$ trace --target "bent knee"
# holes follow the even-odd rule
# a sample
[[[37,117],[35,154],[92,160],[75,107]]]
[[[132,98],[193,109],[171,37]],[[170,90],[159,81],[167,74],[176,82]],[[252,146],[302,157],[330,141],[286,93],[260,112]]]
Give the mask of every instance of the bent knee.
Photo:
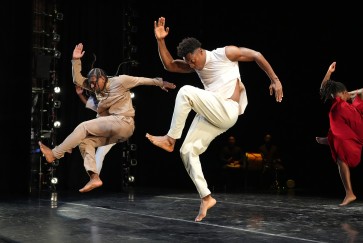
[[[178,95],[186,95],[192,93],[194,89],[195,90],[197,88],[190,85],[185,85],[183,86],[179,89]]]
[[[95,150],[95,149],[92,145],[82,142],[78,145],[80,151],[82,154],[86,151],[90,150],[91,149]]]

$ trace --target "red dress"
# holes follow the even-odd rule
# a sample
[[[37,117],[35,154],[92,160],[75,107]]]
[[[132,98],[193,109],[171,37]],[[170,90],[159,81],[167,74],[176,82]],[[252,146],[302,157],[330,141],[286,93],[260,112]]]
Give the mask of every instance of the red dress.
[[[361,161],[361,156],[363,144],[363,101],[358,95],[351,104],[343,100],[339,97],[335,98],[329,112],[330,128],[328,134],[328,140],[334,162],[339,158],[350,167],[356,167]]]

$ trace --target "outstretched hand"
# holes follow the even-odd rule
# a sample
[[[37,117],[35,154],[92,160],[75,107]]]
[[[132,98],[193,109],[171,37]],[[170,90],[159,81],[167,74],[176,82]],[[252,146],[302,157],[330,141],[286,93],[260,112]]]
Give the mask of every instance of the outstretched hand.
[[[271,95],[275,94],[275,97],[277,102],[281,102],[283,97],[283,91],[281,82],[279,80],[275,80],[275,82],[270,84],[269,88],[270,92],[270,96]]]
[[[165,29],[165,18],[163,17],[161,17],[157,20],[159,21],[154,21],[154,30],[155,36],[157,40],[163,39],[168,35],[169,31],[169,27],[166,27]]]
[[[167,81],[163,81],[163,86],[162,84],[161,89],[167,92],[168,92],[168,89],[175,89],[176,87],[177,86],[173,83],[171,83]]]
[[[82,58],[85,52],[84,50],[83,52],[83,45],[84,44],[80,43],[79,44],[75,46],[73,53],[73,59],[78,59]]]

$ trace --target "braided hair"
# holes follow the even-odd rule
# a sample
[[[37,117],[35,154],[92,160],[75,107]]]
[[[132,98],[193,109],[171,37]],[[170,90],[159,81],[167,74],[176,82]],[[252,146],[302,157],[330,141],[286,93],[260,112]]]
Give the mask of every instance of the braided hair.
[[[108,80],[108,77],[106,73],[103,69],[99,68],[92,68],[87,75],[87,77],[85,81],[87,87],[90,88],[91,86],[91,82],[90,82],[92,77],[96,77],[96,87],[99,88],[98,81],[99,78],[102,77],[105,79],[105,84],[103,90],[92,90],[90,95],[91,95],[96,105],[99,101],[100,97],[105,96],[105,94],[108,94],[105,91],[106,84]]]
[[[87,75],[87,80],[89,81],[91,77],[95,76],[97,81],[99,79],[97,78],[104,77],[107,82],[108,77],[104,70],[100,68],[92,68]]]
[[[347,89],[346,87],[343,83],[335,81],[334,81],[330,79],[325,82],[325,83],[320,89],[320,96],[324,103],[325,102],[328,100],[334,99],[337,93],[343,92],[348,90]]]

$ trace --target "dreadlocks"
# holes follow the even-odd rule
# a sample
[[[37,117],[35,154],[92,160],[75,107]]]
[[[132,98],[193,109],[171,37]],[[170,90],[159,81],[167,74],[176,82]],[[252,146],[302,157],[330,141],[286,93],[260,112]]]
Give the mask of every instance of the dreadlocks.
[[[347,91],[346,87],[343,83],[331,80],[332,79],[330,79],[326,81],[325,85],[322,86],[320,90],[320,96],[323,101],[324,102],[325,102],[330,99],[333,99],[336,95],[337,93]]]

